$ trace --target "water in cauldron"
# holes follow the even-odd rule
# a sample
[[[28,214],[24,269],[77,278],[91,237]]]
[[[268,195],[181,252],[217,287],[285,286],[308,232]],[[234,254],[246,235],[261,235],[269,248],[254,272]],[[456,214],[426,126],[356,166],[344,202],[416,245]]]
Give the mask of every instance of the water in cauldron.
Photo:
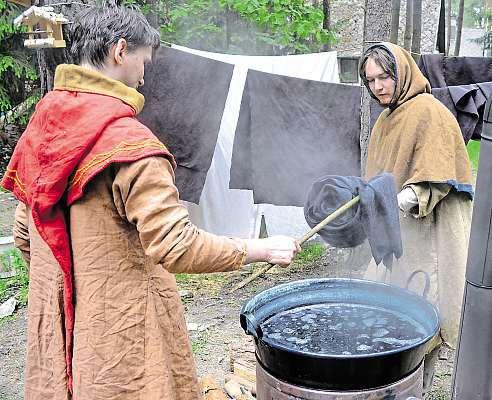
[[[304,306],[282,312],[271,317],[261,324],[264,340],[273,344],[278,344],[294,350],[319,354],[336,355],[356,355],[371,354],[389,351],[415,344],[422,340],[426,335],[424,328],[415,321],[402,314],[392,311],[375,307],[357,304],[334,303]]]

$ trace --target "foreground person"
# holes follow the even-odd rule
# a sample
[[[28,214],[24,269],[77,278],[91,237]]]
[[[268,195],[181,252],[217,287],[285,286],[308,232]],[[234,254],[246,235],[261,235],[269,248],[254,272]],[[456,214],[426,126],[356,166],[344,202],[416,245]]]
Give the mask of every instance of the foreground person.
[[[134,118],[145,102],[136,88],[144,83],[144,64],[151,61],[153,48],[159,46],[159,35],[139,13],[122,8],[101,9],[89,8],[76,18],[72,28],[72,52],[79,65],[61,65],[56,69],[54,89],[41,100],[15,150],[2,184],[20,200],[14,227],[15,243],[29,263],[30,273],[28,308],[27,357],[25,375],[25,400],[108,400],[197,399],[201,397],[181,303],[173,273],[197,273],[234,270],[249,262],[262,260],[287,266],[300,248],[295,240],[282,236],[259,240],[230,239],[213,235],[200,230],[190,223],[186,208],[180,204],[174,181],[175,159],[149,130]]]
[[[370,178],[383,171],[392,173],[396,179],[403,248],[403,256],[396,261],[391,270],[371,263],[366,274],[366,278],[395,284],[404,287],[412,274],[417,271],[426,272],[430,279],[429,300],[438,307],[441,324],[441,337],[433,341],[424,365],[424,390],[430,388],[441,339],[452,347],[456,347],[465,279],[466,260],[470,228],[473,193],[471,167],[459,125],[449,110],[430,94],[430,85],[418,68],[412,57],[403,49],[390,43],[382,43],[370,47],[362,56],[360,66],[360,76],[373,97],[386,108],[381,114],[374,126],[370,137],[365,175]],[[409,287],[421,294],[425,286],[422,272],[417,272]]]

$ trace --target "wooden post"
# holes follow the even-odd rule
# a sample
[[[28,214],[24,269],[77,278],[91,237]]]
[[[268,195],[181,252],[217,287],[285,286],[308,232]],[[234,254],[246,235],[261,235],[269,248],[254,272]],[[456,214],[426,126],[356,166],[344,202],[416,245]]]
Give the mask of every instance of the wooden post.
[[[390,33],[391,19],[391,7],[388,7],[388,2],[383,0],[365,0],[365,6],[363,44],[363,52],[372,44],[381,41],[388,41]],[[361,130],[360,137],[361,159],[361,167],[363,173],[367,158],[367,150],[370,133],[370,95],[363,85],[361,103]]]
[[[391,3],[391,21],[390,42],[391,42],[395,44],[398,44],[398,35],[399,27],[400,11],[401,1],[399,0],[392,0]]]
[[[413,23],[412,44],[411,49],[412,55],[416,61],[420,55],[421,47],[421,36],[422,14],[422,0],[413,0]]]
[[[331,15],[330,0],[323,0],[323,28],[327,30],[331,30]],[[331,49],[331,43],[326,43],[323,47],[324,52],[325,51],[330,51]]]
[[[447,2],[446,11],[446,41],[445,56],[449,55],[450,48],[451,34],[451,14],[452,0],[448,0]]]
[[[405,24],[404,43],[404,47],[407,51],[411,51],[412,36],[413,28],[413,0],[407,0],[406,3],[406,20]]]
[[[461,41],[463,23],[464,11],[464,0],[460,0],[459,3],[458,14],[456,24],[456,36],[455,43],[454,56],[459,56]]]

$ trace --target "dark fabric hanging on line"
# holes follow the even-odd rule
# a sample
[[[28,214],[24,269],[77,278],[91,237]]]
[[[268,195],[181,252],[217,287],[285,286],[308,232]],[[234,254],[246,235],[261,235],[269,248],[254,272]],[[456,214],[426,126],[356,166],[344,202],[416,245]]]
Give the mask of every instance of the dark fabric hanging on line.
[[[432,88],[439,87],[443,87],[447,86],[444,76],[443,66],[444,54],[422,54],[419,59],[417,65],[418,63],[419,68],[423,74],[429,82]]]
[[[360,175],[360,87],[307,80],[276,75],[250,70],[247,75],[234,142],[231,171],[230,189],[252,189],[255,203],[264,203],[289,206],[303,206],[310,186],[315,179],[326,174],[349,175]]]
[[[451,86],[458,86],[486,82],[492,81],[492,57],[447,57],[442,54],[423,54],[420,58],[418,64],[420,69],[431,85],[432,88]]]
[[[492,95],[492,82],[486,82],[473,85],[452,86],[444,88],[437,88],[432,90],[432,94],[444,104],[453,114],[456,118],[460,126],[466,144],[470,140],[480,140],[483,121],[483,114],[486,102]]]
[[[432,89],[432,95],[447,107],[458,121],[465,143],[471,140],[481,140],[481,135],[483,114],[486,102],[492,95],[492,82],[485,82],[477,84],[445,87]],[[374,125],[381,112],[385,109],[372,99],[371,103],[370,124],[371,130]]]
[[[167,47],[161,46],[156,53],[152,64],[146,68],[145,83],[141,91],[145,98],[145,105],[138,119],[149,127],[174,155],[177,161],[176,182],[181,199],[198,204],[205,180],[213,155],[233,71],[233,65],[220,62]]]
[[[361,200],[327,225],[318,233],[328,244],[338,247],[354,247],[361,244],[367,238],[371,247],[371,252],[377,265],[382,261],[387,267],[391,267],[394,256],[398,258],[403,254],[395,182],[393,176],[387,173],[382,173],[367,182],[358,177],[326,176],[317,180],[310,188],[304,210],[306,222],[312,228],[354,197],[359,195]]]

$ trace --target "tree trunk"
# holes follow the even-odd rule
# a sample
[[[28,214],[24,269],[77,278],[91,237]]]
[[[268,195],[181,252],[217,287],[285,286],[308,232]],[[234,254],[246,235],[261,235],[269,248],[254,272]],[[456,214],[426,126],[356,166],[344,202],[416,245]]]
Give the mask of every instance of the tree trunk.
[[[459,2],[459,6],[456,24],[456,38],[455,43],[454,56],[459,56],[461,42],[462,28],[463,24],[464,6],[464,0],[460,0]]]
[[[232,22],[231,13],[229,6],[226,6],[225,11],[225,52],[228,53],[231,45]]]
[[[448,0],[447,2],[446,13],[446,34],[447,32],[446,39],[446,46],[445,55],[449,55],[451,38],[451,14],[452,0]]]
[[[412,44],[411,48],[412,56],[417,60],[420,54],[421,48],[421,33],[422,11],[422,0],[414,0],[413,7],[413,23],[412,40]]]
[[[390,38],[390,42],[397,44],[398,44],[398,32],[399,28],[400,10],[401,1],[399,0],[392,0],[391,3],[391,25]]]
[[[323,0],[323,28],[329,31],[331,28],[331,23],[330,0]],[[331,42],[324,44],[323,49],[325,51],[330,51],[331,49]]]
[[[382,41],[388,41],[390,33],[391,21],[391,10],[387,5],[386,0],[365,0],[364,30],[363,37],[363,47],[362,51],[365,51],[368,47],[374,43]],[[361,108],[361,130],[360,137],[361,159],[361,170],[364,171],[367,158],[367,151],[370,134],[370,96],[364,85],[362,89]]]
[[[48,91],[52,90],[54,81],[54,75],[57,65],[64,63],[71,63],[72,60],[67,49],[65,48],[47,48],[37,50],[38,70],[41,87],[40,86],[41,93],[41,97],[45,95]]]
[[[409,51],[411,51],[412,36],[413,26],[413,0],[406,0],[406,21],[405,25],[404,44],[404,48]]]

